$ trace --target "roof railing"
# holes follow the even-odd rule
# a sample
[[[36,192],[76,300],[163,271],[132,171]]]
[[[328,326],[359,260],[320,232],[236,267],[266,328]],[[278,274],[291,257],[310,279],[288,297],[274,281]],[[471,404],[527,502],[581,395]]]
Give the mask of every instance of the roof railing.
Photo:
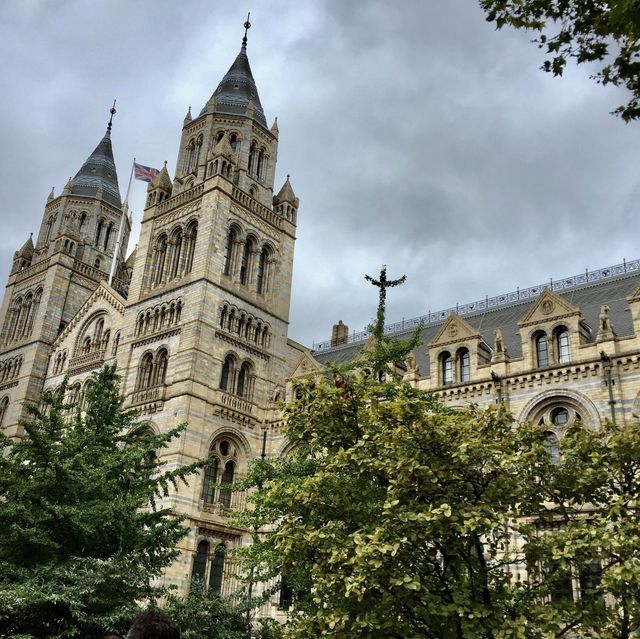
[[[581,287],[603,280],[608,280],[631,273],[640,272],[640,259],[630,261],[623,260],[622,263],[592,271],[585,269],[584,273],[557,280],[550,279],[549,282],[492,297],[487,296],[482,300],[464,304],[457,304],[456,306],[417,317],[385,325],[384,330],[385,334],[392,334],[401,333],[412,329],[420,324],[429,325],[441,323],[453,314],[464,316],[494,309],[538,297],[545,288],[555,292],[560,292]],[[331,341],[313,342],[312,351],[326,351],[342,347],[346,344],[364,341],[370,336],[370,332],[366,329],[349,334],[346,341],[338,345],[332,346]]]

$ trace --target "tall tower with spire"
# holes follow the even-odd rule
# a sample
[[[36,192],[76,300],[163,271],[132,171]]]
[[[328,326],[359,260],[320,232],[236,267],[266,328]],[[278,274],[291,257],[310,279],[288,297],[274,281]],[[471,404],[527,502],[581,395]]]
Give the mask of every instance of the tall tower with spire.
[[[15,254],[0,313],[0,395],[5,405],[0,407],[3,428],[8,435],[20,434],[18,422],[23,413],[23,401],[38,399],[47,371],[52,343],[103,279],[107,278],[114,255],[117,234],[122,220],[125,245],[130,231],[129,221],[123,214],[111,142],[111,118],[106,133],[73,178],[69,180],[59,196],[54,195],[53,188],[47,199],[39,231],[34,241],[31,236]]]
[[[186,488],[181,487],[168,505],[187,516],[192,532],[183,543],[183,553],[168,574],[168,580],[186,592],[193,577],[204,578],[215,591],[230,585],[221,576],[224,552],[220,548],[243,544],[243,532],[230,525],[229,514],[243,496],[218,487],[219,482],[233,482],[244,473],[251,458],[281,452],[279,403],[292,356],[287,336],[298,203],[289,179],[274,197],[274,184],[279,133],[276,122],[269,128],[247,56],[247,23],[239,54],[195,118],[189,108],[183,122],[174,176],[170,174],[166,164],[149,186],[118,352],[118,368],[122,372],[126,406],[146,416],[152,428],[163,431],[185,422],[189,424],[180,441],[162,454],[171,467],[210,457],[211,465]]]

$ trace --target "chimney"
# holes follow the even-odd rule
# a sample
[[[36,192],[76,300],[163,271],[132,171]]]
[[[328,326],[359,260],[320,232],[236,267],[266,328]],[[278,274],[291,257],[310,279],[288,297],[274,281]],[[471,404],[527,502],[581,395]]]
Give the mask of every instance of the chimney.
[[[331,342],[331,347],[336,346],[347,343],[349,330],[347,326],[340,319],[338,324],[334,324],[332,329]]]

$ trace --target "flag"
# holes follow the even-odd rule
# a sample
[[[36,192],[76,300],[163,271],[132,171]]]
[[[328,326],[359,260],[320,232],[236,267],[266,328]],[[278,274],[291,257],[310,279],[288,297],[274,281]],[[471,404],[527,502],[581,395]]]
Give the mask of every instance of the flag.
[[[151,167],[145,166],[134,162],[135,176],[134,174],[135,179],[147,182],[151,182],[155,178],[159,172],[159,170]]]

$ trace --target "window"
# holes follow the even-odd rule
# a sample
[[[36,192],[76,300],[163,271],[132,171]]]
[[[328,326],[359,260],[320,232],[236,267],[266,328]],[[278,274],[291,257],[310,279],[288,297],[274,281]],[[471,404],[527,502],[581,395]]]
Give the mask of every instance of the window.
[[[468,349],[464,348],[458,352],[458,360],[459,382],[466,382],[470,380],[470,355]]]
[[[224,569],[225,555],[226,547],[221,544],[216,547],[214,554],[210,571],[209,586],[209,590],[216,594],[220,594],[222,589],[222,585]]]
[[[186,273],[190,273],[192,269],[198,230],[198,222],[192,222],[187,229],[186,250],[184,272]]]
[[[203,499],[205,503],[210,504],[214,503],[214,497],[219,469],[219,461],[217,457],[212,457],[209,463],[204,470]]]
[[[247,284],[251,275],[251,271],[254,248],[254,242],[253,238],[247,238],[244,245],[240,270],[240,284]]]
[[[557,603],[573,599],[573,594],[571,570],[569,565],[564,565],[560,562],[554,562],[549,566],[550,592],[552,602]]]
[[[234,358],[229,354],[225,359],[222,368],[220,382],[220,389],[226,391],[230,391],[233,385],[233,377],[235,373],[235,362]]]
[[[183,244],[183,237],[181,229],[177,229],[173,234],[171,240],[172,250],[170,270],[170,278],[174,278],[180,276],[180,268]]]
[[[105,252],[108,249],[109,245],[110,238],[113,230],[113,226],[114,225],[110,224],[109,225],[106,229],[104,240],[104,248]]]
[[[151,387],[153,370],[153,353],[146,353],[141,359],[138,371],[138,378],[136,386],[136,390],[142,390]]]
[[[580,572],[579,578],[581,595],[583,599],[593,599],[597,594],[597,590],[600,584],[602,577],[602,565],[600,559],[596,558],[593,558],[584,566]]]
[[[205,467],[204,472],[202,498],[205,505],[218,504],[227,509],[232,507],[234,493],[230,486],[236,480],[237,458],[237,447],[228,439],[223,437],[212,444],[209,454],[209,464]]]
[[[536,365],[539,367],[545,367],[549,365],[549,361],[548,344],[547,337],[545,333],[537,333],[534,339],[536,355]]]
[[[152,271],[152,283],[157,286],[161,283],[163,279],[167,254],[168,241],[166,235],[162,235],[156,242],[154,254],[154,262]]]
[[[103,229],[105,223],[103,219],[100,219],[97,226],[94,245],[95,243],[96,247],[99,247]]]
[[[232,267],[233,252],[235,243],[237,238],[237,232],[235,228],[231,228],[228,233],[227,237],[224,267],[224,275],[231,275]]]
[[[452,384],[453,382],[453,358],[449,352],[446,352],[441,355],[441,361],[442,381],[443,385]]]
[[[238,396],[242,397],[248,394],[249,386],[250,367],[248,363],[244,362],[241,366],[240,371],[238,376],[237,391]]]
[[[568,363],[570,360],[570,352],[569,331],[563,327],[557,331],[556,336],[556,345],[559,363]]]
[[[552,432],[546,433],[543,441],[543,445],[545,449],[550,457],[552,463],[556,463],[560,460],[559,444],[558,437]]]
[[[7,412],[7,408],[9,403],[9,398],[6,396],[1,399],[0,401],[0,427],[4,426],[3,425],[4,419]]]
[[[563,407],[558,407],[553,409],[551,413],[551,420],[555,426],[566,426],[569,422],[570,418],[569,413],[567,409]]]
[[[156,355],[154,365],[154,377],[153,382],[155,386],[161,385],[165,383],[167,369],[168,363],[168,353],[166,349],[161,349]]]
[[[199,542],[196,553],[194,557],[191,580],[193,588],[194,583],[201,585],[204,580],[206,569],[209,552],[209,543],[203,540]]]
[[[225,465],[221,480],[221,484],[232,484],[234,479],[235,471],[235,465],[233,461],[227,461]],[[231,508],[232,489],[228,486],[222,486],[220,490],[219,499],[220,503],[226,508]]]
[[[270,256],[270,252],[269,248],[265,246],[262,250],[259,257],[257,275],[257,280],[256,289],[259,294],[266,292],[267,288],[267,269]]]

